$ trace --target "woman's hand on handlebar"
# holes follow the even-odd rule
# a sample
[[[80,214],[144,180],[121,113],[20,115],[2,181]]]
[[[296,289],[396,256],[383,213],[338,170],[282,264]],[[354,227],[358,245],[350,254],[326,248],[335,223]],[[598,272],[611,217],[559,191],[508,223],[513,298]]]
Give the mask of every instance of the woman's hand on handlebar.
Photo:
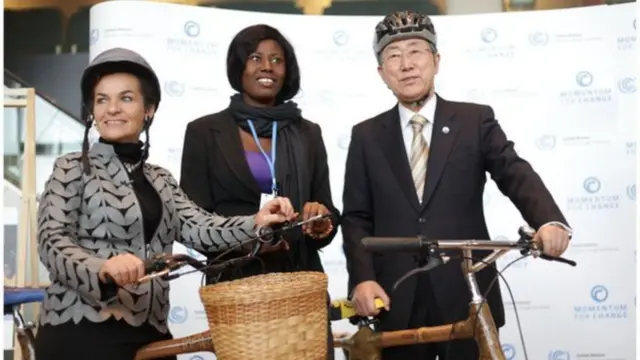
[[[110,282],[110,278],[119,286],[123,286],[135,283],[145,275],[145,266],[143,260],[142,260],[134,255],[127,253],[113,256],[105,262],[99,271],[99,278],[104,283]]]
[[[255,216],[255,222],[258,227],[263,227],[288,221],[295,219],[299,215],[294,210],[289,198],[280,197],[276,197],[265,204]]]

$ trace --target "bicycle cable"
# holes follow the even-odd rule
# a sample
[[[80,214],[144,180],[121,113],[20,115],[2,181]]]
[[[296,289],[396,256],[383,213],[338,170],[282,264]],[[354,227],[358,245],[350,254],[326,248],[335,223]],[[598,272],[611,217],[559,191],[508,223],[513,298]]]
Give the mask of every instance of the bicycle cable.
[[[253,260],[260,261],[264,273],[265,266],[264,261],[257,256],[260,248],[262,244],[267,244],[273,242],[273,239],[266,240],[265,237],[269,236],[275,238],[290,230],[297,228],[305,224],[329,217],[330,213],[323,215],[317,215],[306,220],[302,220],[294,223],[286,222],[277,227],[272,226],[269,231],[262,233],[258,229],[258,235],[252,237],[246,240],[240,241],[211,260],[207,259],[199,261],[198,262],[206,265],[200,268],[185,271],[178,274],[179,277],[196,272],[202,272],[201,285],[206,276],[206,270],[209,269],[220,266],[225,263],[232,263],[236,261],[246,260],[248,261]],[[255,242],[256,246],[251,250],[248,255],[216,263],[219,260],[223,257],[245,246]]]
[[[475,315],[474,324],[476,323],[483,305],[488,304],[487,296],[499,279],[502,279],[508,291],[510,299],[513,304],[515,317],[523,353],[524,360],[528,360],[528,356],[522,326],[516,304],[515,297],[509,284],[503,274],[509,267],[519,261],[523,260],[528,257],[533,256],[530,254],[526,254],[510,262],[502,269],[498,271],[497,268],[491,267],[489,263],[481,259],[473,257],[470,258],[466,257],[456,257],[456,259],[467,259],[480,262],[495,270],[496,274],[487,288],[487,289],[483,294],[483,299],[484,299]],[[449,360],[451,345],[455,331],[455,327],[452,327],[447,343],[445,360]],[[472,339],[475,339],[475,333],[477,326],[474,326],[474,330]],[[465,303],[465,310],[469,309],[469,305]],[[495,330],[498,330],[497,325]]]

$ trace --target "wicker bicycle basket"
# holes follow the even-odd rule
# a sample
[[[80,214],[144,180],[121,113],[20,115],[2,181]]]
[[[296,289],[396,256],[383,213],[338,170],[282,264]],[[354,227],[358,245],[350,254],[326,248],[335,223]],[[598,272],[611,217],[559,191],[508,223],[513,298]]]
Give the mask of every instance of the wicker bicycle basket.
[[[207,316],[217,360],[325,360],[327,355],[328,326],[327,291],[328,280],[326,274],[315,272],[293,272],[264,274],[208,286],[200,288],[200,296]]]

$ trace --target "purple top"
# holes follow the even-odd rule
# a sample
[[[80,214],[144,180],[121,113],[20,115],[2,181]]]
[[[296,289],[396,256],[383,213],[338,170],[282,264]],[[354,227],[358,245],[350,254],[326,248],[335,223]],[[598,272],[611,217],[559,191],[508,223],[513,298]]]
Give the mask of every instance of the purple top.
[[[245,151],[245,156],[250,169],[256,181],[261,192],[263,193],[272,194],[272,179],[270,170],[269,165],[267,161],[262,153],[258,151]]]

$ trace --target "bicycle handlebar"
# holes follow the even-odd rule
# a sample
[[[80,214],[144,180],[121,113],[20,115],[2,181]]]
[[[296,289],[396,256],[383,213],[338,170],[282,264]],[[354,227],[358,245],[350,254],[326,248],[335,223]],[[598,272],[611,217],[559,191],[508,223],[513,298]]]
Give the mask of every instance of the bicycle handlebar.
[[[186,254],[158,254],[149,259],[144,260],[144,276],[138,279],[138,283],[145,282],[157,277],[161,277],[166,281],[171,281],[191,272],[177,273],[170,273],[187,265],[204,274],[212,276],[234,267],[242,266],[256,258],[264,244],[276,244],[279,240],[279,235],[285,232],[302,226],[306,224],[327,218],[332,214],[316,215],[308,219],[295,222],[287,222],[263,228],[260,229],[257,236],[242,243],[241,245],[252,243],[254,246],[249,254],[239,257],[234,258],[218,263],[208,264],[206,260],[202,261],[196,259]],[[107,285],[115,285],[115,281],[107,274],[104,283]]]
[[[371,251],[380,252],[410,252],[415,253],[427,251],[434,252],[440,250],[454,249],[457,250],[494,250],[494,252],[486,257],[481,261],[485,266],[474,266],[474,272],[479,270],[492,263],[507,252],[513,250],[520,250],[522,255],[531,255],[545,260],[561,262],[575,267],[577,262],[560,257],[555,257],[542,253],[542,244],[532,241],[536,231],[527,226],[519,227],[520,240],[514,241],[470,240],[433,240],[422,237],[365,237],[361,241],[365,248]]]

